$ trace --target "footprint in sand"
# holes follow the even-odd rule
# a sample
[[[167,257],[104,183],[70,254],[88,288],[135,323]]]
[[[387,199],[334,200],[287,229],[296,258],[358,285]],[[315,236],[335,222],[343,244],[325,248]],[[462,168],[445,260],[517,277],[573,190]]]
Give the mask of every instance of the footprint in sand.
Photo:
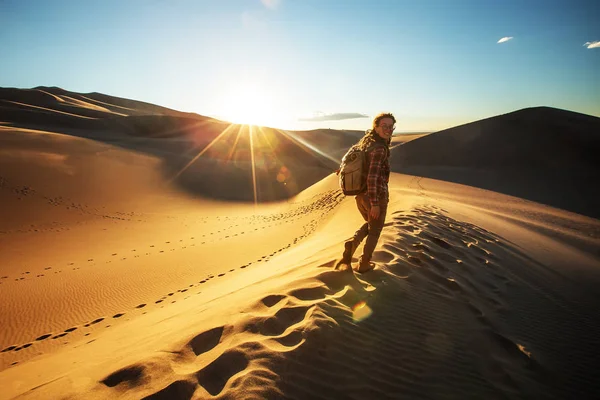
[[[279,336],[290,327],[302,321],[306,316],[311,306],[299,306],[297,307],[285,307],[276,312],[273,316],[266,319],[252,321],[247,328],[252,332],[259,333],[265,336]]]
[[[19,351],[26,348],[30,347],[32,344],[33,343],[29,343],[25,344],[21,346],[14,349],[14,351]]]
[[[221,392],[231,377],[247,368],[249,361],[246,354],[240,351],[232,350],[225,352],[214,361],[196,373],[196,377],[199,384],[205,388],[212,396],[215,396]]]
[[[193,338],[188,344],[189,347],[193,352],[196,356],[198,356],[211,350],[217,346],[220,342],[224,331],[224,326],[220,326],[201,333]]]
[[[295,330],[282,337],[274,338],[273,340],[286,347],[292,348],[297,346],[301,343],[304,338],[304,333],[300,330]]]
[[[274,306],[277,304],[282,300],[286,298],[286,296],[282,295],[271,295],[264,297],[261,301],[265,306],[269,307],[269,308]]]
[[[288,293],[289,295],[294,297],[302,301],[313,301],[322,300],[326,298],[329,291],[326,287],[322,286],[311,288],[302,288],[294,290]],[[264,298],[263,301],[264,304]]]
[[[69,333],[64,333],[64,332],[62,333],[57,335],[51,338],[54,340],[55,339],[61,338],[67,335]]]
[[[145,367],[141,365],[134,365],[118,370],[102,380],[100,382],[109,387],[115,387],[122,383],[126,383],[130,387],[135,386],[142,381],[145,375]]]

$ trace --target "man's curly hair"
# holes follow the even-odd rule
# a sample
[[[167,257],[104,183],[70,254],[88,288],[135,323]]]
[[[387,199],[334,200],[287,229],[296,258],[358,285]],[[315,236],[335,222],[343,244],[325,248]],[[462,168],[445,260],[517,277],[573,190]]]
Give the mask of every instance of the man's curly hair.
[[[374,117],[372,124],[372,129],[368,130],[358,143],[357,146],[363,150],[366,150],[371,144],[375,142],[375,134],[376,136],[375,128],[378,127],[381,120],[385,118],[389,118],[393,120],[395,125],[396,120],[392,113],[382,112]],[[389,147],[391,142],[391,138],[390,138],[387,143]]]
[[[374,117],[374,118],[372,122],[372,127],[373,131],[376,127],[378,127],[381,120],[385,118],[388,118],[392,119],[394,124],[396,124],[396,119],[392,113],[389,113],[383,112]]]

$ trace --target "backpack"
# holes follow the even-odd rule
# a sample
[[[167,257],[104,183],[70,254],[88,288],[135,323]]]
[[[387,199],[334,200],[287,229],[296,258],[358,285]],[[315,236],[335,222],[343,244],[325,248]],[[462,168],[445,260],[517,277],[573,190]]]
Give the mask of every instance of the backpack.
[[[369,160],[368,153],[379,145],[372,145],[366,150],[360,149],[357,144],[351,147],[346,153],[343,158],[338,171],[339,179],[339,184],[341,189],[345,195],[350,196],[357,195],[366,191],[367,189],[367,178],[369,166]]]

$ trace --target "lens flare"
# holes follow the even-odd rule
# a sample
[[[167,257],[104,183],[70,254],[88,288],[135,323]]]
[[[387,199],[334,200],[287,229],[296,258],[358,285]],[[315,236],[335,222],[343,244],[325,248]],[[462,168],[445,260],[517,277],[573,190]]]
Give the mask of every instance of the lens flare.
[[[281,166],[280,170],[277,175],[277,181],[281,183],[285,183],[286,181],[290,179],[291,175],[291,171],[287,168],[285,166]]]
[[[202,150],[190,161],[179,171],[173,176],[171,177],[170,182],[174,181],[188,168],[194,163],[207,151],[213,146],[223,137],[227,135],[234,126],[235,125],[229,125],[216,137]]]
[[[252,179],[254,199],[254,204],[256,208],[258,202],[257,189],[257,184],[255,163],[254,146],[254,128],[251,124],[249,127],[249,133],[250,153],[251,159]]]
[[[372,315],[372,309],[367,305],[365,301],[360,301],[352,307],[354,321],[358,322],[362,321],[366,319]]]

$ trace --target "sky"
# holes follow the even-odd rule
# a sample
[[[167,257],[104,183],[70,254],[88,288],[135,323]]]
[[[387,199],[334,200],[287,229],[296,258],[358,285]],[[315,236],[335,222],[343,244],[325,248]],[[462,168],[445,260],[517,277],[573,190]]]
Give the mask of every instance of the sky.
[[[370,127],[373,116],[382,111],[394,113],[398,121],[396,132],[431,132],[532,106],[548,106],[600,116],[600,0],[416,0],[110,0],[96,1],[64,0],[0,0],[0,87],[32,88],[38,86],[56,86],[79,93],[99,92],[235,122],[298,130],[322,128],[363,130]]]

